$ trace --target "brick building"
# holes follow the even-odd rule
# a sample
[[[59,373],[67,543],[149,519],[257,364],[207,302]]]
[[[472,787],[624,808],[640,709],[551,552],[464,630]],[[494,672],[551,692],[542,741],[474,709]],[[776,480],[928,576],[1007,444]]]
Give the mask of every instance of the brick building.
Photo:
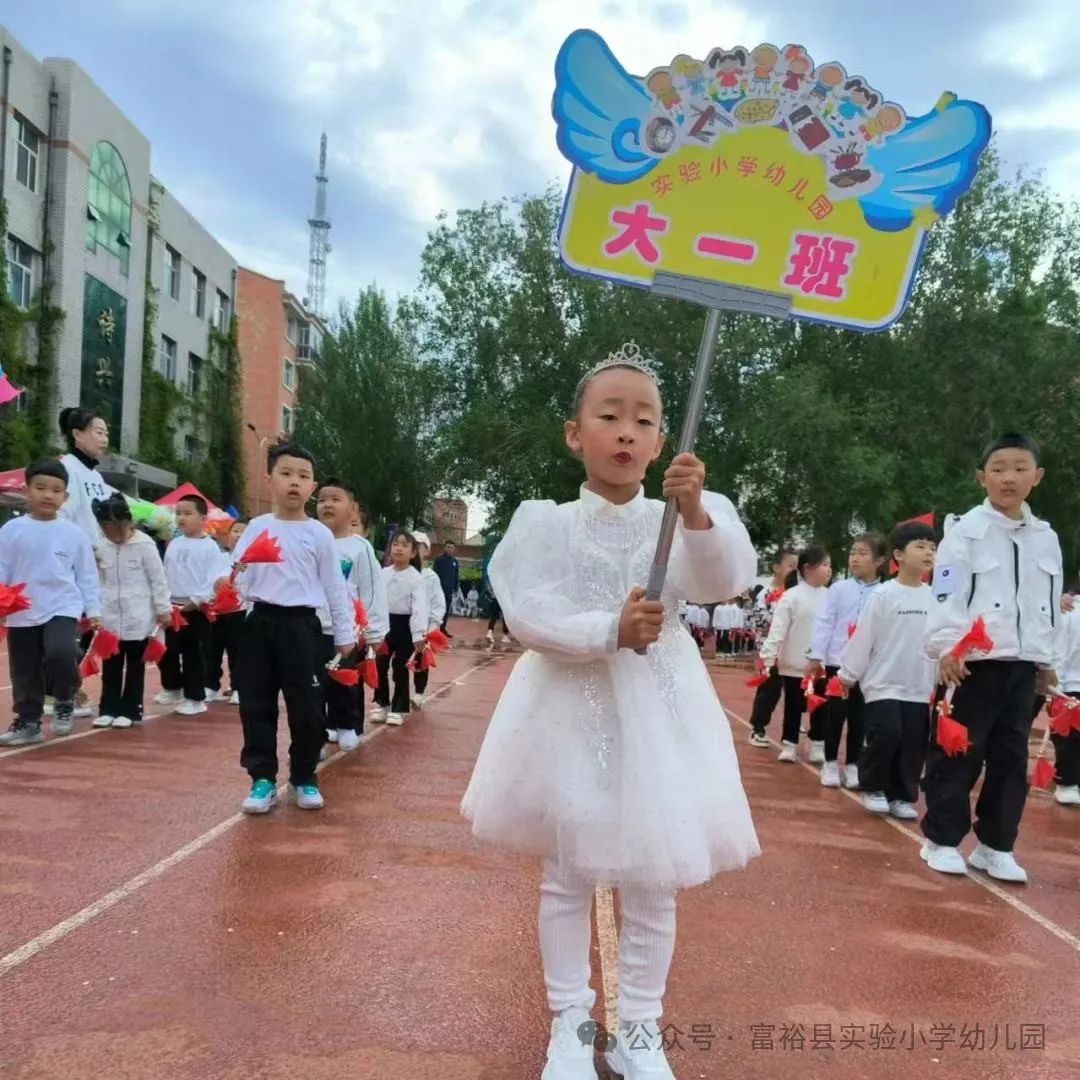
[[[460,545],[466,541],[468,520],[468,506],[461,498],[436,498],[433,502],[430,515],[433,527],[433,543],[440,544],[451,542]]]

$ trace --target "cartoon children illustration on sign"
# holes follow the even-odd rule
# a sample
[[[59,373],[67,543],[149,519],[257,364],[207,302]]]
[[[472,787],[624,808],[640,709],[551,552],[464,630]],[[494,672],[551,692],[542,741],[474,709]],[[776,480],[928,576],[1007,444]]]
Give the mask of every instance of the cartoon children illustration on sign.
[[[750,56],[754,66],[754,70],[748,93],[753,96],[764,97],[771,96],[773,92],[773,80],[774,72],[780,58],[779,49],[769,44],[761,44],[753,50]]]
[[[785,49],[784,56],[786,64],[786,74],[782,84],[783,89],[790,94],[798,94],[802,91],[804,83],[813,69],[813,63],[811,59],[801,46],[791,45]]]
[[[868,144],[881,145],[886,137],[900,130],[906,121],[906,116],[903,109],[894,103],[886,103],[858,129],[860,135]]]
[[[671,69],[675,76],[680,79],[689,95],[696,98],[705,98],[707,83],[705,63],[683,54],[676,57],[672,62]]]
[[[733,99],[741,96],[741,83],[749,63],[749,55],[744,48],[740,47],[729,51],[717,48],[711,51],[707,59],[707,66],[713,73],[714,80],[709,92],[711,97],[718,102],[725,99]]]
[[[674,86],[670,72],[668,68],[658,68],[651,73],[646,82],[646,86],[663,108],[672,113],[677,113],[682,103],[682,98]]]
[[[815,84],[808,94],[809,103],[823,109],[837,88],[846,80],[846,73],[841,65],[834,63],[829,63],[821,66],[814,73]]]

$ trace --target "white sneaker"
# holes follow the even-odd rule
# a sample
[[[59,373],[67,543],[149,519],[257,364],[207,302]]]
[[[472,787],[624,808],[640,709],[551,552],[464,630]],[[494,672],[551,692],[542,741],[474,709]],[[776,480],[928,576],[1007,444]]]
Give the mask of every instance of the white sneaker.
[[[839,764],[835,761],[826,761],[821,768],[820,781],[822,786],[833,788],[840,788],[840,783]]]
[[[350,752],[356,749],[360,744],[360,736],[354,731],[350,729],[339,729],[336,733],[339,749],[344,752]]]
[[[290,789],[297,807],[301,809],[311,810],[324,808],[325,802],[316,784],[312,783],[296,786],[290,785]]]
[[[412,708],[423,709],[426,699],[425,695],[422,694],[418,694],[411,699]]]
[[[809,762],[815,764],[823,764],[825,761],[825,745],[823,741],[810,740],[810,745]]]
[[[594,1062],[593,1040],[595,1036],[595,1028],[584,1008],[572,1008],[553,1019],[546,1062],[540,1080],[597,1080]]]
[[[208,688],[204,688],[204,701],[208,704],[216,702],[220,700],[221,696],[218,691]]]
[[[488,630],[485,636],[485,641],[490,644],[494,645],[494,631]]]
[[[502,638],[502,646],[509,646],[513,643],[510,637],[505,634]]]
[[[403,715],[395,712],[389,712],[386,717],[385,723],[389,726],[403,726]]]
[[[206,703],[187,699],[183,699],[176,709],[177,714],[185,716],[194,716],[203,714],[208,711]]]
[[[113,719],[112,727],[123,729],[129,728],[133,726],[133,720],[127,717],[120,716]]]
[[[961,875],[966,874],[967,868],[964,858],[956,847],[938,845],[931,841],[926,840],[920,850],[920,856],[928,865],[932,869],[938,872]]]
[[[92,727],[99,728],[107,728],[113,726],[115,722],[115,718],[107,715],[101,715],[93,720]]]
[[[45,704],[43,708],[43,715],[50,717],[54,715],[55,708],[54,704],[50,701]]]
[[[277,792],[273,781],[262,779],[253,782],[249,796],[242,802],[242,812],[249,814],[261,814],[269,812],[277,803]]]
[[[387,718],[388,712],[387,707],[376,705],[373,709],[370,718],[371,722],[376,723],[385,723]]]
[[[749,741],[750,745],[761,748],[768,748],[771,744],[766,734],[754,731],[752,731],[749,737]]]
[[[230,697],[229,702],[230,705],[239,706],[240,702],[240,696],[238,691],[233,691]]]
[[[338,729],[331,729],[327,729],[327,738],[329,742],[334,743],[338,741]]]
[[[153,699],[154,703],[160,705],[176,705],[184,701],[182,691],[177,691],[161,690]]]
[[[890,805],[883,792],[863,792],[861,800],[865,809],[872,813],[879,814],[885,814],[889,813]]]
[[[782,741],[782,749],[778,757],[778,762],[798,763],[797,744],[786,741]]]
[[[1055,792],[1055,801],[1062,805],[1069,805],[1080,806],[1080,786],[1076,785],[1068,786],[1057,785]]]
[[[984,871],[992,877],[1002,881],[1017,883],[1026,883],[1028,879],[1026,872],[1016,861],[1012,853],[995,850],[980,843],[972,853],[968,861],[971,866]]]
[[[844,786],[849,789],[857,789],[859,785],[859,777],[858,766],[854,764],[846,764],[844,771]]]
[[[612,1047],[604,1056],[610,1070],[626,1080],[676,1080],[664,1052],[662,1035],[655,1024],[637,1024],[621,1029]]]
[[[891,816],[903,820],[917,820],[919,816],[918,811],[914,805],[908,802],[900,800],[894,800],[889,802],[888,807],[888,811]]]

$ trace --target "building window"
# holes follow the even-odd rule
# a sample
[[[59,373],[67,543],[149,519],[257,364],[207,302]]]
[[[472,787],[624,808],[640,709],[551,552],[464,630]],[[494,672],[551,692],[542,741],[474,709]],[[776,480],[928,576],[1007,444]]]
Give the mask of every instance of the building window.
[[[201,319],[205,317],[206,299],[206,276],[193,267],[192,272],[193,276],[192,289],[192,314]]]
[[[214,320],[215,325],[220,332],[227,332],[230,315],[229,312],[229,297],[219,289],[216,292],[216,302]]]
[[[283,384],[285,388],[291,391],[295,390],[296,384],[296,366],[289,358],[285,358],[283,370]]]
[[[194,353],[189,353],[188,362],[187,391],[188,395],[194,398],[198,396],[202,387],[202,378],[203,360]]]
[[[191,463],[195,462],[199,452],[199,448],[197,440],[191,435],[184,436],[184,457],[187,462]]]
[[[112,143],[100,142],[95,146],[92,156],[88,187],[86,246],[90,251],[96,251],[99,245],[117,257],[122,275],[127,275],[129,270],[131,239],[131,215],[132,203],[130,183],[122,157]]]
[[[294,345],[298,344],[299,330],[299,325],[297,320],[291,314],[287,318],[286,336],[289,342]]]
[[[162,334],[159,355],[159,373],[165,377],[170,383],[175,383],[176,379],[177,349],[177,342]]]
[[[18,306],[27,310],[31,305],[33,294],[33,250],[14,237],[9,236],[7,246],[8,291],[11,300]]]
[[[16,156],[16,180],[32,192],[36,192],[38,165],[41,137],[34,127],[19,114],[15,114]]]
[[[294,421],[294,411],[288,406],[282,406],[282,424],[281,429],[284,434],[292,434],[294,429],[293,427]]]
[[[179,253],[171,247],[166,245],[164,269],[164,290],[173,300],[180,300],[181,257]]]

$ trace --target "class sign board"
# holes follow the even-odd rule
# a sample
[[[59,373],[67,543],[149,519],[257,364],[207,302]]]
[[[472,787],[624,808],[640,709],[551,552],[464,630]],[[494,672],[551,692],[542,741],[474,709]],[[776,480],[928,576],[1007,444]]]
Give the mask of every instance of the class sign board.
[[[557,60],[553,109],[560,149],[574,166],[560,226],[560,256],[572,271],[648,288],[658,270],[716,282],[790,294],[795,317],[862,330],[882,330],[901,316],[911,291],[928,228],[948,213],[971,184],[991,132],[990,115],[982,105],[944,93],[928,113],[914,118],[861,75],[850,75],[839,62],[816,63],[801,45],[713,48],[701,60],[684,53],[642,78],[627,74],[599,34],[578,29],[565,41]]]

